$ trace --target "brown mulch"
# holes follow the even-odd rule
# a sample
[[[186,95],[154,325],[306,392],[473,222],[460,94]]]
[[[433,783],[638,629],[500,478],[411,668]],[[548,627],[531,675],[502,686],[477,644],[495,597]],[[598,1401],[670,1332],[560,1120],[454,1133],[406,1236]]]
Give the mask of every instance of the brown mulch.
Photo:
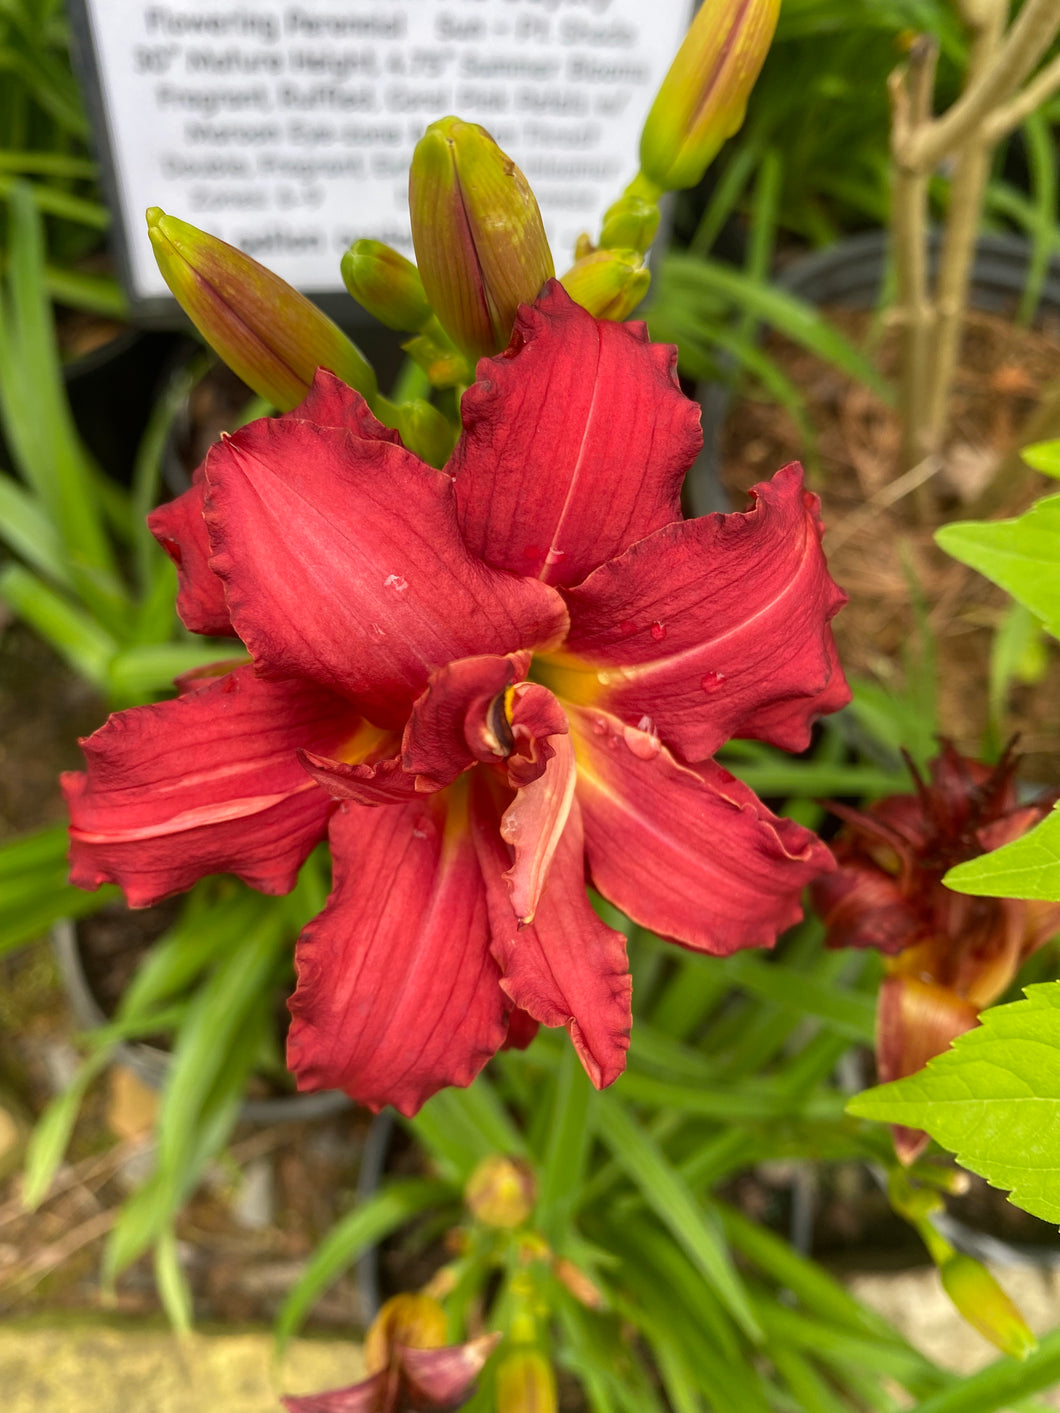
[[[1005,593],[934,546],[933,533],[939,525],[973,517],[972,509],[1002,457],[1011,449],[1043,390],[1060,376],[1060,319],[1054,314],[1039,330],[1020,329],[994,316],[974,313],[966,329],[942,468],[924,488],[886,505],[890,486],[906,468],[899,465],[900,429],[896,415],[878,397],[805,350],[774,336],[765,347],[804,396],[806,412],[816,432],[815,455],[809,456],[798,428],[786,410],[750,394],[739,399],[730,414],[722,439],[724,479],[735,505],[742,505],[744,490],[789,460],[804,459],[812,464],[811,482],[822,498],[830,571],[851,597],[833,625],[845,670],[901,692],[904,653],[917,642],[911,583],[923,601],[938,655],[940,727],[967,754],[979,753],[986,723],[989,654],[992,635],[1012,602]],[[1056,703],[1060,696],[1060,655],[1051,650],[1046,677],[1036,685],[1017,685],[1011,695],[1005,733],[1019,731],[1025,779],[1060,783]],[[877,336],[868,316],[835,309],[826,312],[855,342],[878,341],[878,364],[887,375],[895,372],[896,348],[890,335]],[[998,515],[1016,515],[1056,485],[1043,476],[1020,474],[1005,494]]]

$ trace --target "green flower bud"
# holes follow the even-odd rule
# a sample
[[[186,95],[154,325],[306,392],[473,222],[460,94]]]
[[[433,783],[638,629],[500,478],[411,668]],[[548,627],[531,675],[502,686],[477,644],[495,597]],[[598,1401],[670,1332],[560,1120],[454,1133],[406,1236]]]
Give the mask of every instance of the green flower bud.
[[[343,280],[350,295],[378,320],[391,329],[413,333],[420,331],[431,317],[432,311],[415,265],[391,247],[379,241],[364,239],[355,242],[343,255],[340,267]]]
[[[508,344],[519,303],[532,301],[555,271],[537,203],[522,173],[482,127],[448,116],[430,125],[414,151],[409,180],[410,217],[417,261],[426,294],[444,328],[461,350],[473,359],[500,351]]]
[[[595,317],[617,321],[626,319],[645,296],[650,283],[650,273],[636,250],[607,250],[601,249],[577,261],[561,278],[561,283],[571,297]]]
[[[725,140],[739,129],[744,117],[748,97],[767,54],[777,22],[781,0],[703,0],[650,111],[641,136],[640,155],[642,174],[661,191],[694,187]]]
[[[418,334],[403,343],[402,348],[427,375],[432,387],[442,389],[469,385],[474,379],[474,372],[465,356],[456,350],[440,328],[438,332],[443,342],[428,333]]]
[[[445,465],[455,445],[456,431],[441,412],[435,406],[423,399],[415,399],[398,405],[395,421],[405,446],[430,465],[440,468]]]
[[[649,248],[658,228],[660,217],[658,205],[639,196],[627,192],[607,210],[603,219],[600,241],[601,248],[645,252]]]
[[[243,252],[154,206],[146,212],[150,239],[162,277],[194,325],[230,368],[261,396],[283,411],[294,407],[307,395],[317,367],[329,369],[372,402],[378,390],[374,371],[359,350],[332,321],[290,285]]]
[[[1022,1360],[1037,1348],[1037,1340],[1014,1303],[986,1268],[969,1256],[956,1254],[939,1265],[940,1276],[945,1291],[962,1317],[986,1339],[1009,1356]]]
[[[530,1167],[521,1160],[497,1154],[484,1158],[473,1171],[466,1184],[464,1194],[466,1204],[475,1218],[486,1225],[503,1229],[515,1228],[528,1219],[536,1200],[536,1183]]]
[[[558,1403],[555,1377],[550,1363],[539,1350],[532,1348],[517,1348],[502,1358],[497,1366],[495,1388],[495,1413],[556,1413]]]

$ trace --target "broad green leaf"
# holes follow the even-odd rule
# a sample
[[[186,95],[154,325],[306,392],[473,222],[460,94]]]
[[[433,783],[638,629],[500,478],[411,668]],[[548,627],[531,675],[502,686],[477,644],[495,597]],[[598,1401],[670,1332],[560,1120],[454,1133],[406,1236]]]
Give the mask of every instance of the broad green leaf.
[[[1052,636],[1060,638],[1060,494],[1041,499],[1021,517],[994,522],[961,522],[945,526],[936,532],[936,541],[947,553],[976,569],[1034,612]]]
[[[1021,457],[1028,466],[1044,474],[1060,479],[1060,439],[1032,444],[1024,448],[1021,453]]]
[[[958,892],[983,896],[1018,898],[1060,901],[1060,814],[1055,810],[1025,835],[998,849],[955,866],[944,877],[944,884]]]
[[[997,1187],[1011,1189],[1012,1203],[1046,1220],[1060,1223],[1060,981],[1027,986],[1026,999],[982,1012],[980,1026],[957,1038],[950,1050],[932,1060],[926,1068],[913,1076],[866,1091],[849,1102],[848,1111],[856,1116],[922,1129],[956,1154],[957,1161]]]

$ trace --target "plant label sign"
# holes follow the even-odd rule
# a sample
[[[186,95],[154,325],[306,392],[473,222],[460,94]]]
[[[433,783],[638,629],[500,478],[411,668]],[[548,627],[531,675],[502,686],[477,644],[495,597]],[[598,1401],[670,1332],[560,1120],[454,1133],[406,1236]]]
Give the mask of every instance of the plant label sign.
[[[164,308],[169,294],[155,267],[143,222],[143,209],[154,204],[242,248],[305,292],[325,296],[340,292],[339,258],[352,240],[374,236],[411,255],[406,179],[413,146],[429,122],[451,113],[483,125],[523,169],[538,197],[558,266],[564,268],[580,231],[594,232],[602,214],[636,172],[639,130],[690,19],[691,0],[445,0],[121,0],[79,0],[74,15],[106,173],[119,219],[118,246],[129,294],[141,312]]]

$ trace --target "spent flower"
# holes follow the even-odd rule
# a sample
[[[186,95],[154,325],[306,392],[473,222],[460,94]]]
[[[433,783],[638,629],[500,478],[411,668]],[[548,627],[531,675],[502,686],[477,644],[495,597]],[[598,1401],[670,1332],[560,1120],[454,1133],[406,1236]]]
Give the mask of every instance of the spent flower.
[[[593,1084],[606,1086],[623,1070],[631,1022],[626,943],[589,905],[585,879],[640,925],[708,954],[766,945],[800,917],[801,887],[833,865],[827,849],[805,828],[774,815],[711,757],[734,734],[801,751],[817,717],[849,700],[828,621],[844,600],[825,569],[817,504],[794,464],[754,490],[747,512],[683,520],[679,486],[701,443],[697,409],[676,386],[673,350],[650,344],[643,326],[595,321],[553,281],[462,399],[463,432],[444,471],[424,466],[341,381],[322,371],[295,414],[253,422],[211,449],[191,490],[151,515],[151,527],[178,566],[179,611],[190,630],[240,638],[251,658],[224,674],[182,678],[178,698],[117,714],[83,744],[88,772],[64,777],[71,812],[72,879],[85,888],[116,880],[133,906],[149,905],[213,872],[232,872],[266,893],[289,891],[308,852],[327,836],[333,860],[333,893],[298,941],[288,1058],[302,1089],[341,1088],[368,1105],[412,1112],[443,1085],[467,1085],[500,1046],[528,1043],[538,1024],[566,1027]]]
[[[451,1410],[460,1407],[472,1396],[475,1380],[501,1337],[499,1333],[488,1335],[457,1345],[444,1345],[447,1323],[444,1310],[431,1296],[402,1293],[386,1302],[367,1332],[364,1349],[367,1378],[354,1385],[313,1395],[287,1396],[281,1400],[289,1413],[430,1413],[434,1410]]]
[[[828,946],[874,947],[884,953],[886,974],[878,995],[876,1053],[879,1080],[885,1082],[911,1075],[978,1022],[978,1012],[996,1000],[1012,982],[1022,962],[1060,927],[1060,903],[968,896],[948,889],[941,880],[950,867],[1017,839],[1049,812],[1054,795],[1020,804],[1014,784],[1018,758],[1010,747],[995,767],[961,755],[948,740],[930,766],[926,782],[914,768],[915,792],[890,796],[862,811],[841,805],[831,806],[847,825],[832,848],[838,869],[814,883],[812,899],[826,926]],[[913,1161],[928,1139],[920,1131],[895,1128],[896,1149],[903,1161]]]

